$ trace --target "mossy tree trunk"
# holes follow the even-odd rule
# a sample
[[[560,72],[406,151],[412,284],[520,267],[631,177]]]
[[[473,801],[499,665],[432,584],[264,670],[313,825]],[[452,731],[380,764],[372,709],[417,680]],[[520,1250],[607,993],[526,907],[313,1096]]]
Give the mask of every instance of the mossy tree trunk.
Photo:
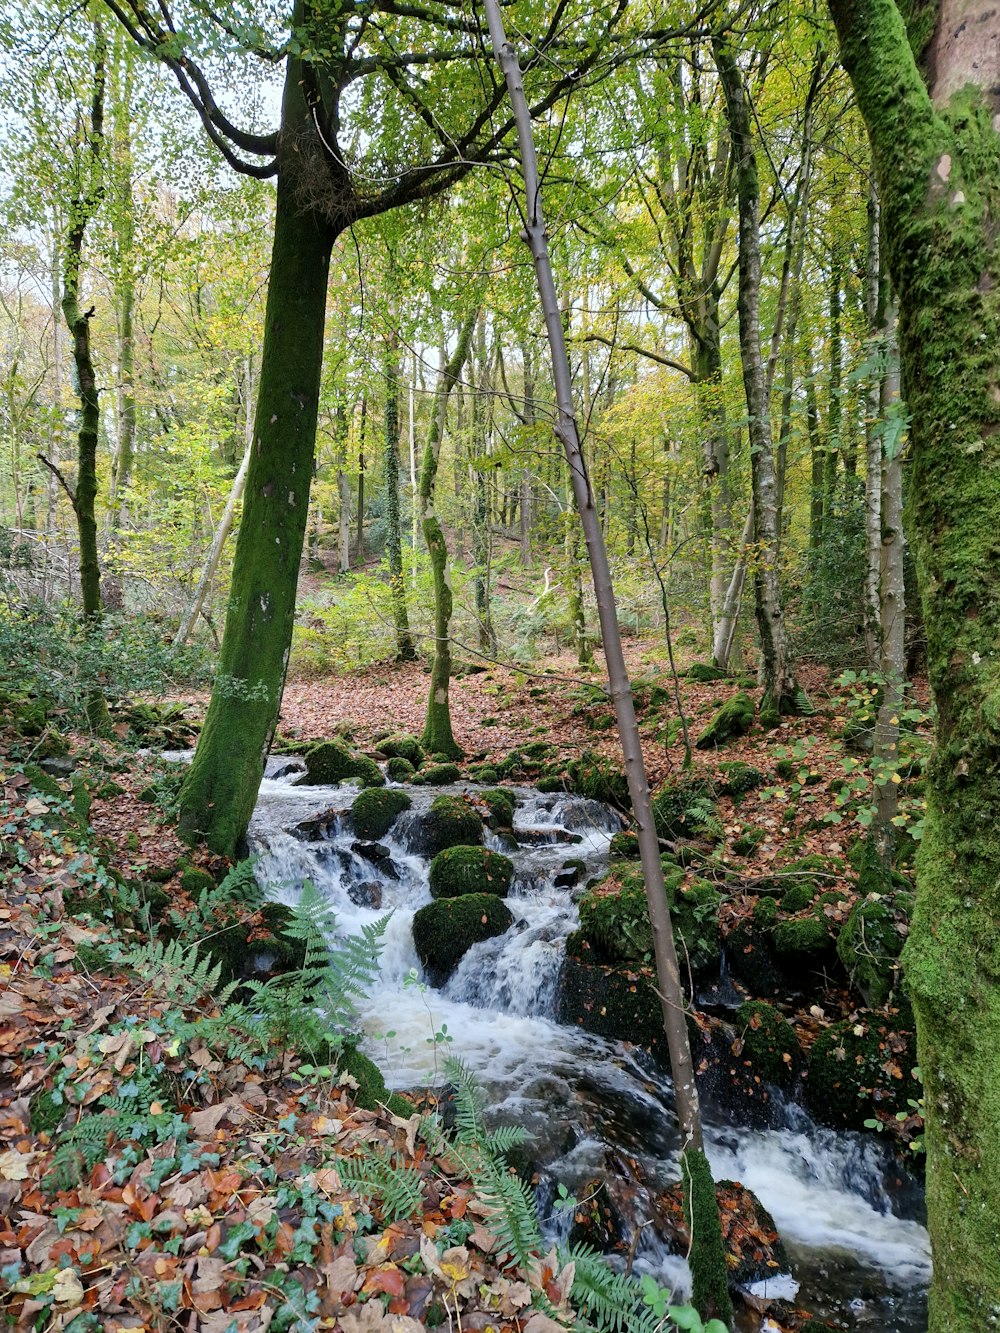
[[[434,501],[440,451],[445,432],[448,399],[468,356],[479,311],[478,307],[467,315],[461,327],[454,352],[444,364],[435,394],[431,421],[420,474],[419,491],[422,528],[432,567],[435,617],[434,652],[426,716],[422,742],[428,753],[441,753],[453,758],[462,758],[463,752],[454,739],[450,715],[449,692],[451,671],[450,630],[453,602],[448,563],[448,552],[443,530],[434,508]]]
[[[754,571],[756,617],[761,644],[763,697],[760,712],[774,715],[795,713],[799,695],[784,618],[778,567],[777,491],[770,418],[769,394],[760,341],[760,298],[761,268],[759,222],[759,181],[747,97],[742,74],[726,38],[715,37],[713,47],[727,106],[739,204],[739,282],[738,303],[742,368],[748,411],[752,477],[754,530],[759,549]]]
[[[610,695],[614,707],[637,834],[652,935],[658,991],[674,1084],[675,1100],[685,1159],[685,1180],[690,1186],[692,1219],[697,1219],[698,1250],[690,1258],[700,1291],[715,1308],[700,1311],[732,1320],[716,1195],[704,1151],[703,1129],[685,1013],[685,1006],[643,754],[617,617],[614,589],[600,521],[579,438],[564,327],[550,261],[535,148],[518,59],[504,32],[498,0],[485,0],[493,51],[503,72],[514,111],[525,186],[526,210],[522,235],[531,249],[550,350],[558,414],[554,431],[564,446],[575,500],[588,549],[603,640]]]
[[[218,854],[233,855],[248,826],[279,711],[291,640],[298,575],[307,519],[320,386],[328,270],[337,225],[300,198],[299,173],[318,151],[303,88],[306,72],[301,60],[289,56],[284,91],[274,233],[254,434],[234,563],[229,608],[214,688],[195,757],[180,792],[180,831],[189,841],[203,840]]]
[[[387,539],[386,544],[390,578],[390,588],[397,647],[397,661],[415,661],[416,652],[409,624],[402,556],[399,479],[399,374],[397,342],[394,334],[387,343],[384,363],[385,393],[384,475],[387,525]]]
[[[917,1017],[919,1063],[925,1084],[928,1216],[934,1260],[929,1326],[932,1333],[994,1328],[1000,1319],[1000,663],[1000,362],[996,353],[1000,321],[1000,98],[1000,12],[991,0],[941,0],[921,6],[915,45],[927,55],[928,84],[922,77],[894,0],[828,0],[841,40],[841,54],[871,136],[887,241],[887,260],[898,299],[902,389],[911,413],[910,513],[928,641],[928,669],[937,711],[936,746],[928,781],[925,831],[918,862],[917,905],[904,957],[905,977]]]
[[[84,310],[80,292],[86,232],[103,198],[104,105],[106,77],[107,43],[99,21],[94,25],[93,85],[89,128],[85,131],[86,147],[81,144],[75,165],[79,187],[69,209],[63,272],[62,312],[71,337],[79,400],[76,483],[72,490],[63,482],[72,504],[78,530],[81,595],[85,634],[92,638],[101,634],[102,604],[96,516],[97,480],[97,451],[100,420],[100,402],[91,344],[91,320],[95,309]],[[95,679],[87,684],[84,702],[88,725],[95,733],[109,729],[110,721],[106,699]]]

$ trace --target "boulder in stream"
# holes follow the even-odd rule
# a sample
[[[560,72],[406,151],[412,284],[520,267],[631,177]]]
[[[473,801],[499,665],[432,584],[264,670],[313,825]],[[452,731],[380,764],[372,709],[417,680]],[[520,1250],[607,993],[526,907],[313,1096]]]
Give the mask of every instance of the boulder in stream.
[[[432,985],[441,986],[473,944],[504,933],[513,925],[513,915],[501,899],[492,894],[476,893],[452,898],[440,899],[419,909],[413,918],[413,937],[418,955]]]
[[[317,743],[305,753],[306,774],[302,785],[335,785],[346,779],[358,779],[363,786],[380,786],[384,784],[385,778],[375,761],[368,757],[352,750],[345,742],[336,739]]]
[[[807,1063],[806,1101],[811,1113],[819,1122],[840,1128],[863,1129],[867,1119],[907,1110],[910,1101],[917,1102],[922,1090],[913,1073],[917,1060],[914,1032],[905,1029],[898,1018],[864,1010],[845,1020],[833,1024],[820,1034],[810,1048]]]
[[[420,742],[412,735],[403,733],[390,736],[377,742],[377,750],[389,759],[398,758],[404,759],[415,769],[421,764],[424,758],[424,751]]]
[[[501,853],[479,846],[464,846],[460,845],[440,851],[432,860],[429,873],[430,894],[436,899],[457,897],[467,894],[493,894],[502,898],[508,893],[514,874],[513,862]]]
[[[362,791],[351,805],[351,817],[354,831],[357,837],[365,841],[377,841],[386,835],[400,813],[412,806],[411,797],[398,789],[371,787]]]
[[[432,857],[449,847],[460,845],[481,845],[484,837],[483,820],[467,799],[460,796],[440,795],[434,799],[429,810],[415,819],[407,834],[408,844],[411,850],[419,854]]]
[[[441,786],[448,785],[458,782],[461,777],[461,772],[457,764],[449,761],[431,764],[415,773],[411,780],[416,785]]]

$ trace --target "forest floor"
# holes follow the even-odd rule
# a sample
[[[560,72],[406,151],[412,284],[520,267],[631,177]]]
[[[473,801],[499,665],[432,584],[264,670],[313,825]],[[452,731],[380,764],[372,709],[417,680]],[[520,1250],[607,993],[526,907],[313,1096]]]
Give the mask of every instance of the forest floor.
[[[121,900],[121,885],[156,879],[179,914],[197,914],[196,896],[184,874],[198,867],[217,876],[224,867],[183,847],[171,829],[168,791],[154,755],[138,756],[127,723],[114,742],[63,732],[76,767],[43,782],[32,775],[33,742],[11,729],[0,731],[0,1220],[0,1318],[22,1329],[135,1329],[246,1333],[264,1329],[340,1328],[346,1333],[408,1333],[427,1326],[550,1333],[568,1320],[572,1272],[560,1271],[553,1254],[513,1268],[459,1152],[417,1138],[418,1116],[359,1106],[356,1082],[286,1049],[240,1060],[219,1058],[216,1000],[187,988],[141,953],[145,942]],[[837,864],[860,829],[852,820],[864,798],[865,764],[849,758],[839,737],[857,706],[821,669],[801,673],[818,715],[785,721],[774,733],[754,728],[721,751],[695,751],[695,767],[712,778],[721,759],[751,764],[770,774],[782,758],[791,777],[719,804],[727,849],[753,827],[752,873],[758,875],[813,852]],[[621,763],[609,705],[568,657],[529,673],[497,666],[460,675],[451,687],[454,733],[470,759],[492,762],[530,742],[543,741],[568,760],[587,748]],[[428,675],[421,663],[381,665],[343,677],[289,682],[281,712],[281,738],[292,743],[345,733],[366,750],[380,732],[421,731]],[[673,705],[642,711],[643,742],[653,786],[681,773],[684,748],[669,724]],[[680,685],[693,739],[734,688],[733,681],[699,684]],[[833,992],[830,1011],[804,1005],[796,1020],[804,1045],[831,1019],[849,1015],[856,1000]],[[635,676],[671,689],[662,660],[638,642],[628,650]],[[365,1163],[383,1185],[360,1188],[337,1172],[344,1159]],[[835,912],[845,916],[856,894],[847,872],[830,886],[846,891]],[[734,920],[753,910],[751,893],[726,904]],[[387,1162],[409,1175],[384,1189]],[[187,714],[196,721],[205,698],[189,696]],[[177,744],[177,726],[148,744]],[[539,1291],[551,1302],[548,1315],[537,1310]],[[849,802],[837,788],[845,777],[853,793]]]

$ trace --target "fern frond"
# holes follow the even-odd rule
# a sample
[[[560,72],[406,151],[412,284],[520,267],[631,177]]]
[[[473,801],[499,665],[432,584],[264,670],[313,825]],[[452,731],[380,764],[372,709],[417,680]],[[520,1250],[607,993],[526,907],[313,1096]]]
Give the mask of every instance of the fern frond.
[[[155,939],[122,950],[121,960],[146,980],[158,991],[181,1005],[193,1005],[211,994],[219,1004],[226,1004],[238,984],[231,983],[219,990],[221,962],[214,962],[209,955],[200,957],[198,944],[187,946],[180,940],[163,941]]]
[[[410,1217],[422,1204],[423,1181],[419,1171],[408,1165],[396,1153],[390,1154],[380,1148],[364,1145],[362,1156],[338,1159],[336,1167],[342,1181],[351,1187],[364,1198],[377,1200],[381,1205],[386,1221],[390,1223]]]
[[[573,1304],[585,1312],[594,1326],[603,1333],[653,1333],[661,1323],[653,1310],[645,1305],[642,1298],[642,1288],[636,1279],[613,1270],[604,1256],[585,1245],[577,1245],[561,1254],[561,1261],[572,1261],[574,1265],[574,1281],[570,1296]]]

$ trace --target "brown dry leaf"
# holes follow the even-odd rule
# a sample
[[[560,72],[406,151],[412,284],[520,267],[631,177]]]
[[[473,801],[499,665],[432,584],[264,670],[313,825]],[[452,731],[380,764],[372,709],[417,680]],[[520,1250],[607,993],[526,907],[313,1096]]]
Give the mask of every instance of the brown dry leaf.
[[[331,1262],[320,1266],[319,1270],[327,1286],[333,1291],[340,1293],[354,1291],[361,1275],[354,1261],[350,1256],[345,1254],[338,1257]]]
[[[227,1116],[231,1109],[231,1105],[228,1101],[189,1113],[188,1122],[196,1138],[203,1139],[210,1138],[215,1132],[219,1125]]]

